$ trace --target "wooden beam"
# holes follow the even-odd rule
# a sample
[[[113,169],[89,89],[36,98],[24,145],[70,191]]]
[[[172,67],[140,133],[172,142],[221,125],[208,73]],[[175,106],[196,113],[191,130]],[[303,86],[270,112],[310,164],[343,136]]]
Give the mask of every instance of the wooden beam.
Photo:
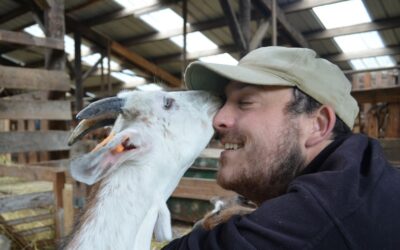
[[[243,34],[243,33],[235,12],[231,3],[230,0],[219,0],[220,5],[228,21],[228,26],[234,41],[237,46],[238,46],[239,50],[244,52],[247,51],[248,45]]]
[[[85,71],[82,77],[82,81],[86,80],[89,77],[96,71],[97,71],[98,66],[101,62],[102,64],[103,58],[104,60],[105,55],[101,55],[101,56],[98,60],[89,70]]]
[[[57,131],[53,130],[44,132],[40,131],[30,132],[25,131],[17,132],[4,132],[0,133],[0,153],[24,152],[35,151],[54,151],[69,150],[70,148],[67,144],[67,140],[70,134],[70,131]]]
[[[21,102],[20,100],[0,100],[0,119],[30,119],[35,120],[39,119],[50,120],[71,120],[71,105],[70,101],[59,100],[55,101],[47,101],[37,100],[25,101]]]
[[[389,88],[369,89],[352,91],[352,96],[356,99],[359,104],[363,103],[367,103],[388,102],[398,102],[400,99],[400,87],[393,87]]]
[[[177,78],[172,75],[144,58],[133,52],[129,50],[120,44],[116,42],[111,42],[111,50],[116,54],[122,57],[127,59],[137,67],[142,70],[150,74],[158,77],[166,83],[173,87],[181,87],[182,84],[180,79]]]
[[[41,207],[49,206],[53,204],[53,192],[49,191],[50,192],[45,192],[26,194],[22,195],[12,196],[1,197],[0,200],[0,213],[8,212],[13,211],[30,208]]]
[[[59,71],[52,71],[40,69],[18,68],[16,67],[0,66],[0,87],[10,88],[15,89],[21,89],[44,90],[67,91],[70,89],[68,76],[65,72]]]
[[[234,44],[228,44],[230,45],[219,46],[221,47],[215,49],[188,53],[187,55],[187,59],[188,61],[197,59],[200,57],[214,55],[227,52],[228,53],[233,52],[237,52],[238,50],[236,45]],[[175,53],[157,57],[149,58],[149,60],[157,64],[162,64],[180,60],[182,56],[181,52],[177,53]]]
[[[26,217],[24,217],[7,221],[7,224],[10,225],[16,225],[20,224],[29,223],[42,220],[52,219],[53,217],[53,215],[48,213],[46,214],[42,214],[34,216]]]
[[[259,47],[263,39],[266,35],[270,26],[270,20],[272,19],[267,19],[269,20],[264,20],[259,26],[257,30],[254,35],[249,44],[249,49],[250,51],[255,49]]]
[[[392,18],[380,20],[372,21],[373,22],[359,24],[343,27],[325,30],[309,33],[304,35],[308,41],[326,39],[339,36],[371,31],[376,31],[388,29],[394,29],[400,27],[400,17],[395,17],[397,18]]]
[[[44,0],[49,7],[44,9],[44,15],[45,33],[47,37],[58,39],[64,41],[65,29],[64,6],[64,0],[52,0],[48,2]],[[45,68],[48,69],[65,70],[65,55],[64,50],[60,51],[54,51],[56,50],[47,49],[45,55]]]
[[[331,4],[338,3],[346,0],[303,0],[301,1],[297,1],[281,6],[281,8],[284,12],[288,14],[289,13],[297,12],[311,9],[315,7]]]
[[[396,55],[400,54],[400,46],[390,46],[392,47],[387,47],[374,49],[370,49],[356,52],[348,53],[343,53],[332,55],[320,55],[323,57],[328,60],[333,62],[348,61],[354,59],[373,57],[387,55]]]
[[[106,37],[98,33],[86,26],[78,22],[71,18],[66,17],[67,24],[70,29],[74,30],[74,32],[79,32],[85,37],[93,43],[104,49],[107,48],[108,44],[111,44],[111,52],[126,60],[131,63],[135,66],[151,75],[158,77],[168,85],[172,87],[181,87],[181,80],[175,77],[159,67],[142,57],[136,53],[130,50],[121,44]]]
[[[287,19],[284,12],[277,6],[276,9],[277,18],[279,22],[282,26],[294,40],[296,44],[300,45],[302,47],[309,47],[309,45],[307,41],[304,37]],[[254,4],[259,7],[259,8],[265,12],[271,13],[273,8],[272,4],[273,6],[272,0],[254,0]]]
[[[44,38],[36,37],[26,33],[22,32],[17,32],[4,30],[0,30],[0,42],[12,43],[15,44],[29,46],[33,46],[47,48],[55,49],[60,50],[64,50],[64,41],[59,39],[51,38]]]
[[[0,164],[0,176],[18,177],[30,181],[48,181],[53,182],[56,178],[56,173],[63,172],[67,171],[67,168],[63,167],[46,166],[30,165],[13,164],[13,165]]]

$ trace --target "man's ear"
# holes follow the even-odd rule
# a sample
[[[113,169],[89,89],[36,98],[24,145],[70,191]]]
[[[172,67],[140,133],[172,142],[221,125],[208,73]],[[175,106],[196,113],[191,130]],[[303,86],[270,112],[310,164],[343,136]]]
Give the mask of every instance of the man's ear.
[[[320,108],[311,115],[311,125],[312,127],[305,144],[307,148],[308,147],[312,147],[322,142],[330,139],[336,120],[336,116],[334,111],[332,107],[323,104]]]

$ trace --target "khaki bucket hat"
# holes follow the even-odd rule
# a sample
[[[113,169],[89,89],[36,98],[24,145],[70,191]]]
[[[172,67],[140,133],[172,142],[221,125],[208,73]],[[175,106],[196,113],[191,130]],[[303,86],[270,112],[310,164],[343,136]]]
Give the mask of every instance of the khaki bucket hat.
[[[340,69],[335,65],[324,59],[316,58],[316,54],[314,50],[303,48],[291,48],[275,46],[259,48],[250,52],[239,61],[238,65],[229,65],[201,62],[200,61],[191,63],[187,68],[184,76],[186,85],[188,89],[197,90],[204,90],[219,93],[223,93],[226,84],[233,80],[249,84],[260,85],[283,86],[296,86],[301,90],[322,104],[329,105],[334,108],[337,115],[347,125],[352,128],[359,110],[357,102],[351,95],[351,84]]]

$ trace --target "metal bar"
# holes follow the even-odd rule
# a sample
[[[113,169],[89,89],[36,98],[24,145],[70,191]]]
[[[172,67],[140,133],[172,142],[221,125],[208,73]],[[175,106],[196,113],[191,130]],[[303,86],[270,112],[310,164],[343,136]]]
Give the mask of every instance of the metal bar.
[[[251,19],[251,0],[242,0],[240,1],[239,2],[239,22],[240,26],[243,36],[246,46],[246,49],[242,51],[241,56],[242,57],[249,52],[249,44],[251,33],[251,29],[250,25]]]
[[[272,45],[275,46],[277,45],[277,35],[278,37],[277,28],[277,5],[276,0],[272,0],[272,11],[271,9],[272,15]]]
[[[75,110],[78,111],[82,110],[83,106],[83,93],[82,78],[82,74],[81,53],[81,35],[78,31],[74,33],[75,47],[75,56],[74,60],[75,70],[75,86],[76,84],[75,95],[76,101]]]
[[[183,6],[182,4],[183,14],[183,48],[182,55],[183,53],[182,68],[182,76],[184,73],[186,68],[187,62],[187,0],[183,0]]]

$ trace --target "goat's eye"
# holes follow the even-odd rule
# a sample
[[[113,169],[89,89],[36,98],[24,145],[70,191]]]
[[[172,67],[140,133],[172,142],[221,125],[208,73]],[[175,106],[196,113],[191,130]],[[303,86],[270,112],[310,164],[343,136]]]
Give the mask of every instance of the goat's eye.
[[[167,110],[171,108],[173,104],[174,100],[173,98],[165,97],[164,96],[163,103],[164,101],[163,106],[163,108]]]

